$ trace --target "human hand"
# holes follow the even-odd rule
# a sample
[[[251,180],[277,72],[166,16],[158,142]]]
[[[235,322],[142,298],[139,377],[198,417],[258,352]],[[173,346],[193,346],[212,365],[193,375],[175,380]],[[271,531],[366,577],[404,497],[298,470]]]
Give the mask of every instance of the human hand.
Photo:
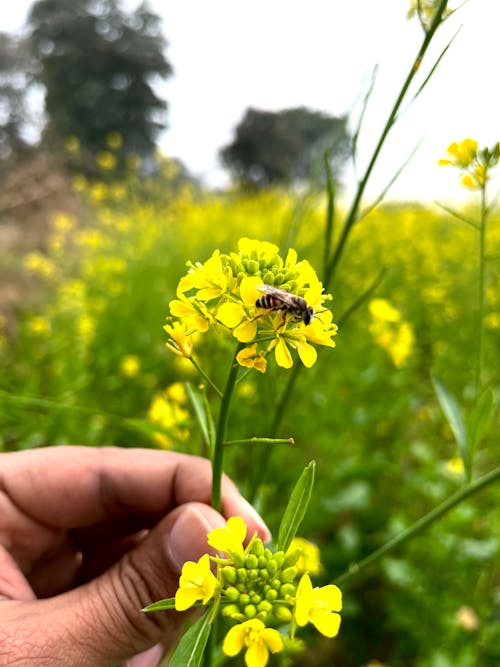
[[[187,615],[175,611],[144,614],[140,610],[151,602],[175,595],[182,564],[187,560],[195,560],[208,551],[206,536],[212,529],[225,525],[225,518],[209,506],[211,490],[211,471],[209,462],[201,458],[174,453],[142,449],[73,447],[54,447],[19,452],[0,454],[0,665],[22,667],[114,667],[120,664],[136,667],[154,667],[177,639]],[[226,518],[237,515],[244,519],[251,535],[256,531],[265,542],[270,538],[268,529],[252,507],[244,500],[232,482],[226,477],[223,482],[223,514]]]

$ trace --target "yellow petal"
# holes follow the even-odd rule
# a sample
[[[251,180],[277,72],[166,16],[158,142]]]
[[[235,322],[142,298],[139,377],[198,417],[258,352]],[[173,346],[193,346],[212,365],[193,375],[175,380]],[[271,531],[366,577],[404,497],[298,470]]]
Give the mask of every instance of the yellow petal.
[[[331,610],[338,611],[342,608],[342,594],[340,590],[337,586],[333,585],[327,585],[317,589],[316,588],[318,597],[324,602],[326,603]]]
[[[310,620],[320,633],[329,638],[331,638],[337,635],[339,630],[341,619],[340,614],[325,611],[319,609],[311,610]]]
[[[303,364],[308,368],[313,366],[317,359],[317,354],[316,349],[312,346],[306,343],[301,343],[296,345],[298,352],[300,358]]]
[[[188,588],[182,587],[177,590],[175,596],[175,609],[178,611],[183,611],[189,608],[199,599],[198,592],[195,588]]]
[[[258,298],[262,296],[262,294],[256,287],[257,285],[262,283],[262,278],[255,276],[248,276],[243,278],[240,285],[240,295],[242,300],[246,306],[254,306]]]
[[[231,628],[226,635],[223,641],[222,649],[225,655],[232,657],[236,656],[241,650],[244,644],[245,635],[246,633],[242,623]]]
[[[260,635],[268,648],[273,653],[283,650],[284,645],[282,636],[278,631],[272,628],[266,628],[261,631]]]
[[[244,308],[241,304],[226,302],[218,308],[216,317],[224,325],[231,329],[237,326],[245,316]]]
[[[284,340],[281,337],[275,348],[275,357],[276,361],[279,366],[287,369],[293,367],[293,360],[290,352]]]
[[[257,331],[257,323],[255,320],[252,320],[244,322],[233,330],[233,334],[239,342],[246,343],[251,341],[255,338]]]
[[[245,654],[245,664],[249,667],[265,667],[268,661],[269,653],[267,648],[264,643],[253,643],[247,650]]]

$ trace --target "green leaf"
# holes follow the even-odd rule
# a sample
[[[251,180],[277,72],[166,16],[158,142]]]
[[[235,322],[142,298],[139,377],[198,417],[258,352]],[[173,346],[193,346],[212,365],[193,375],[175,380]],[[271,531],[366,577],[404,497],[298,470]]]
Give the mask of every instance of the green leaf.
[[[467,470],[469,464],[468,457],[467,431],[466,426],[461,409],[456,400],[441,381],[432,376],[431,379],[442,410],[451,428],[459,448],[460,455]]]
[[[295,535],[307,509],[310,499],[314,482],[315,468],[315,462],[311,461],[306,467],[297,482],[292,492],[281,522],[279,532],[277,544],[277,549],[286,551]]]
[[[210,613],[208,611],[192,625],[182,637],[173,654],[169,662],[169,667],[199,667],[202,663],[204,654],[204,650],[209,638],[211,628],[210,621]]]
[[[175,598],[171,597],[173,598],[163,599],[153,603],[142,609],[143,612],[149,612],[166,610],[175,609]]]
[[[494,410],[494,396],[491,389],[485,389],[477,401],[470,416],[469,423],[469,448],[472,451],[479,445],[491,422]]]
[[[198,421],[200,425],[205,443],[209,451],[211,458],[213,454],[216,432],[214,421],[206,396],[204,392],[194,388],[190,383],[186,383],[187,392],[194,409]]]

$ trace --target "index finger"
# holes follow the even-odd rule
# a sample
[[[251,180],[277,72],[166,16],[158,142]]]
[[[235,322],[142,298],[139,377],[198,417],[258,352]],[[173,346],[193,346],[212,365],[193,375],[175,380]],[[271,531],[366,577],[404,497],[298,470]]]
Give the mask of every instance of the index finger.
[[[171,452],[136,448],[61,446],[1,454],[0,488],[19,509],[35,520],[56,528],[69,529],[84,527],[112,518],[131,514],[150,517],[162,516],[178,505],[192,501],[210,504],[212,476],[210,462],[202,458]],[[223,514],[226,518],[237,515],[244,519],[251,533],[257,531],[266,542],[270,537],[269,531],[260,517],[241,495],[232,481],[225,477],[222,486],[222,498]]]

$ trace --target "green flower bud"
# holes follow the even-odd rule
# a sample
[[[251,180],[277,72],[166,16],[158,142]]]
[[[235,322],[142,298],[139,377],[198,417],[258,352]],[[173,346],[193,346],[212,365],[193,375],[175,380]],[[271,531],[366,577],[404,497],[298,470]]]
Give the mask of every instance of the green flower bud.
[[[296,593],[296,586],[290,583],[285,583],[279,588],[280,597],[285,598],[288,596],[294,597]]]
[[[239,271],[237,275],[237,279],[239,283],[245,278],[247,274],[246,271],[242,270],[240,271]]]
[[[272,602],[273,602],[277,599],[278,595],[278,591],[274,589],[271,589],[267,591],[265,595],[267,601]]]
[[[246,582],[248,577],[248,573],[246,569],[242,567],[241,567],[236,570],[237,575],[237,580],[241,583],[242,583]]]
[[[224,566],[221,571],[225,582],[230,584],[234,584],[237,580],[237,576],[235,568],[231,566]]]
[[[267,271],[263,274],[262,279],[265,284],[274,285],[275,281],[275,278],[273,273],[269,271]]]
[[[259,270],[259,265],[258,261],[253,260],[249,260],[247,263],[247,270],[250,275],[252,275],[256,274]]]
[[[274,559],[279,567],[281,568],[283,564],[284,558],[284,553],[283,551],[279,551],[274,554]]]
[[[270,559],[273,557],[273,554],[271,550],[267,548],[265,548],[264,551],[264,555],[268,561]]]
[[[264,258],[260,258],[259,263],[259,267],[261,271],[266,268],[267,264],[267,262]]]
[[[232,554],[231,554],[234,563],[237,567],[238,568],[245,569],[245,561],[246,557],[242,554],[234,553]]]
[[[244,612],[246,617],[249,618],[254,618],[257,614],[257,610],[256,606],[252,604],[249,604],[244,607]]]
[[[286,606],[281,604],[276,604],[278,605],[273,605],[273,615],[279,620],[284,622],[288,622],[291,620],[292,616],[291,610]]]
[[[253,554],[258,557],[260,564],[260,558],[262,558],[264,553],[264,546],[261,539],[257,538],[256,538],[252,544],[250,551]]]
[[[272,603],[266,600],[262,600],[257,606],[258,612],[262,612],[266,614],[271,612],[272,608]]]
[[[257,556],[253,554],[249,554],[246,558],[246,566],[247,570],[253,570],[258,568],[258,560]]]
[[[246,592],[247,586],[246,582],[241,582],[237,584],[235,586],[240,593]]]
[[[238,600],[240,596],[240,592],[234,586],[230,586],[223,589],[224,595],[225,597],[234,602]]]
[[[266,568],[267,566],[268,561],[264,555],[260,555],[258,559],[258,564],[259,568]]]
[[[267,569],[268,568],[263,568],[259,569],[259,577],[260,579],[265,581],[266,580],[269,578],[269,573]]]
[[[280,589],[281,585],[281,581],[279,578],[275,578],[270,582],[272,587],[277,591]]]
[[[261,601],[262,599],[261,595],[256,592],[252,592],[250,595],[250,599],[252,604],[258,605]]]
[[[301,553],[301,549],[296,549],[284,555],[286,556],[283,563],[283,567],[287,568],[288,567],[295,565],[299,558]]]
[[[229,604],[227,605],[223,605],[221,609],[221,613],[224,617],[233,618],[237,615],[241,615],[239,608],[236,604]]]
[[[248,576],[250,581],[256,581],[260,578],[259,571],[258,569],[253,569],[248,571]]]
[[[246,605],[250,603],[250,597],[248,594],[244,593],[242,593],[239,599],[240,605]]]
[[[267,566],[267,568],[271,576],[273,576],[277,574],[278,568],[277,562],[273,560],[269,560]]]
[[[297,574],[297,572],[296,568],[292,566],[287,568],[283,570],[282,571],[280,575],[281,581],[284,583],[288,583],[292,581],[296,578]]]

